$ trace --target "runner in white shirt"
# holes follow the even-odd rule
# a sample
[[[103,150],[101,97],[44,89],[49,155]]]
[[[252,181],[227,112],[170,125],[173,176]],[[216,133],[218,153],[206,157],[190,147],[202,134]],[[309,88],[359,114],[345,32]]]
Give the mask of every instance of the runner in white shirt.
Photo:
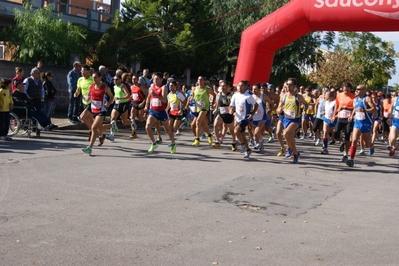
[[[244,94],[247,88],[247,83],[246,85],[244,81],[240,81],[237,86],[237,92],[233,96],[230,105],[229,111],[232,115],[235,111],[236,126],[234,130],[238,139],[245,148],[245,153],[244,158],[249,158],[252,151],[249,148],[248,141],[246,137],[245,132],[246,128],[250,122],[253,118],[253,116],[257,109],[258,105],[252,95],[248,94]],[[253,108],[251,112],[251,107]]]

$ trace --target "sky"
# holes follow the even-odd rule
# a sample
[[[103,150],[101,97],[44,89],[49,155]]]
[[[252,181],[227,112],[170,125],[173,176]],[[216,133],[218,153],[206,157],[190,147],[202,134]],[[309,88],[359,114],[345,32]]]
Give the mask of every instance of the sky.
[[[399,32],[371,32],[374,34],[378,36],[383,40],[386,41],[390,41],[394,43],[396,53],[399,53]],[[388,85],[392,86],[394,83],[399,84],[399,59],[398,57],[395,61],[396,65],[396,75],[392,77],[392,79],[388,81]],[[104,0],[104,2],[108,2],[111,0]],[[125,2],[123,1],[125,0],[121,0],[121,3]]]

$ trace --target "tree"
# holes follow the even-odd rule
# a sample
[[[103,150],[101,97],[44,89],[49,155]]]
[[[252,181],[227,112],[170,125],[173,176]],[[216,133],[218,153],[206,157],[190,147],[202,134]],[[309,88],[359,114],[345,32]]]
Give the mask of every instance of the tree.
[[[383,41],[372,33],[366,32],[359,33],[355,32],[344,32],[339,35],[339,44],[335,45],[335,50],[322,56],[315,69],[310,75],[311,80],[321,85],[335,84],[339,86],[342,81],[349,81],[355,84],[365,84],[369,88],[378,89],[385,85],[395,72],[395,59],[396,55],[392,43]]]
[[[311,81],[321,86],[327,86],[340,87],[343,82],[348,81],[358,80],[360,76],[358,69],[354,65],[354,59],[352,55],[345,53],[342,49],[338,48],[332,52],[328,51],[324,51],[325,53],[319,53],[318,67],[314,70],[308,75],[310,80]]]
[[[2,31],[2,39],[6,41],[11,48],[12,53],[11,56],[13,60],[28,63],[36,63],[39,59],[49,63],[53,63],[59,65],[70,65],[71,58],[71,54],[82,54],[85,49],[85,39],[87,34],[85,29],[62,21],[59,15],[52,13],[55,5],[49,5],[43,8],[33,9],[29,1],[24,1],[24,10],[14,9],[14,13],[16,25],[12,27],[7,28]]]

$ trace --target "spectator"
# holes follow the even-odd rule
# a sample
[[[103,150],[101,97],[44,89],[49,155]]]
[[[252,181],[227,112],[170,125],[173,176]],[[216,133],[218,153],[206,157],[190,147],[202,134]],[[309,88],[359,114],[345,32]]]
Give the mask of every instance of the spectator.
[[[36,68],[39,69],[40,72],[43,72],[43,61],[41,60],[40,59],[37,63],[37,64]]]
[[[58,126],[53,124],[51,121],[51,116],[55,106],[55,95],[57,91],[52,82],[53,78],[53,76],[52,72],[47,71],[49,72],[43,73],[42,72],[42,76],[43,86],[45,91],[44,108],[44,113],[50,122],[49,130],[50,129],[57,128]]]
[[[67,74],[68,94],[69,92],[68,99],[68,122],[74,124],[79,122],[78,117],[80,113],[80,109],[82,98],[81,100],[81,95],[75,98],[74,93],[76,92],[77,86],[77,82],[80,77],[82,77],[81,68],[81,62],[77,61],[73,63],[73,69]]]
[[[25,92],[31,100],[33,105],[38,112],[42,112],[42,103],[44,100],[45,92],[44,94],[44,89],[42,83],[40,79],[40,71],[36,67],[31,70],[31,76],[25,79],[24,82],[24,90]]]
[[[17,85],[17,89],[12,95],[13,100],[15,104],[15,106],[26,107],[28,110],[28,115],[36,119],[42,128],[47,128],[52,129],[50,126],[50,121],[45,115],[45,114],[34,109],[32,102],[29,98],[24,92],[24,87],[22,82],[18,82]],[[18,116],[23,117],[25,117],[25,111],[24,109],[23,113],[19,113],[15,110]]]
[[[9,130],[10,118],[10,112],[13,108],[13,100],[11,96],[11,86],[12,80],[8,79],[1,79],[0,82],[0,140],[12,140],[12,138],[8,136],[7,135]]]
[[[144,86],[145,89],[147,94],[148,94],[148,90],[151,83],[151,81],[148,77],[149,71],[148,69],[144,69],[143,72],[142,76],[139,77],[139,81],[138,82],[139,84]]]
[[[12,80],[12,92],[13,92],[18,89],[17,88],[16,83],[19,82],[23,82],[24,70],[20,67],[16,67],[15,69],[16,75]]]

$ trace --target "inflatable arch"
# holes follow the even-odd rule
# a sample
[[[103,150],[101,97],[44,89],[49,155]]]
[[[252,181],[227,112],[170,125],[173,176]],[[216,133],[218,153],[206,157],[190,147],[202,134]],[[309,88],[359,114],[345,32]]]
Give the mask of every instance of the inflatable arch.
[[[234,80],[235,85],[241,80],[249,80],[251,83],[268,81],[269,79],[275,52],[290,43],[312,31],[399,31],[399,0],[293,0],[248,28],[242,34],[240,48]]]

